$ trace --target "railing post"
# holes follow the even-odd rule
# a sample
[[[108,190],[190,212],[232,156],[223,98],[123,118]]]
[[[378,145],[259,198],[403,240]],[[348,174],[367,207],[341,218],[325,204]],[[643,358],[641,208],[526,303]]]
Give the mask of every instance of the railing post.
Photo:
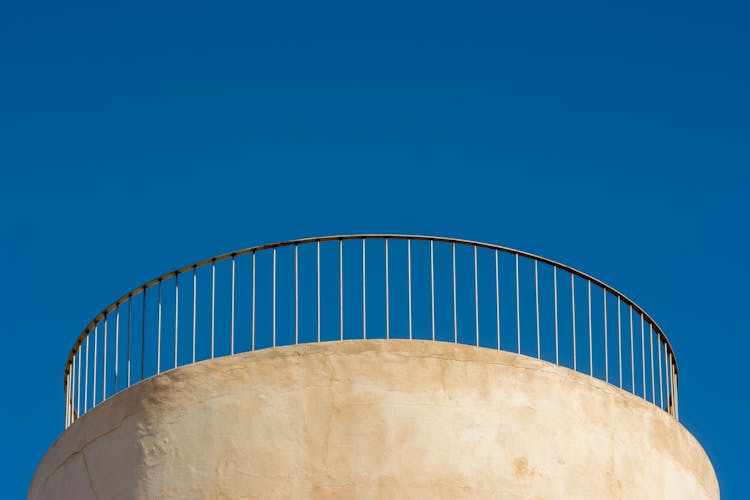
[[[98,347],[97,345],[98,341],[98,322],[94,328],[94,345],[93,352],[94,350],[93,363],[93,378],[92,382],[93,386],[92,391],[92,405],[95,406],[96,405],[97,385],[97,369]],[[90,331],[87,337],[90,335]]]
[[[367,340],[366,328],[367,324],[366,315],[366,239],[362,237],[362,298],[363,320],[362,330],[363,332],[363,339]]]
[[[495,279],[496,305],[496,325],[497,345],[497,349],[501,351],[500,322],[500,304],[499,281],[499,253],[496,248],[494,252],[495,262]]]
[[[340,301],[339,305],[340,321],[340,340],[343,340],[344,336],[344,305],[343,307],[344,295],[343,289],[344,285],[343,266],[343,239],[339,239],[339,295]]]
[[[573,370],[576,371],[577,369],[577,356],[576,333],[575,296],[574,275],[575,274],[571,273],[571,307],[572,329],[572,335],[573,357]]]
[[[453,315],[454,337],[454,343],[457,343],[457,294],[456,271],[456,246],[454,241],[452,244],[452,264],[453,286]]]
[[[108,327],[108,318],[106,312],[103,321],[104,325],[103,338],[103,354],[102,369],[103,373],[102,378],[102,402],[106,400],[107,390],[107,349]]]
[[[161,357],[161,345],[162,317],[162,280],[160,279],[158,283],[158,307],[157,312],[158,316],[157,331],[157,358],[156,373],[159,374],[161,365],[160,361]]]
[[[521,331],[520,308],[519,279],[519,257],[518,253],[515,253],[515,277],[516,293],[517,333],[517,353],[520,354],[521,352]]]
[[[587,281],[587,304],[588,326],[588,335],[589,357],[589,375],[593,377],[593,364],[592,327],[592,318],[591,295],[591,281],[589,278]]]
[[[174,333],[174,368],[178,367],[178,342],[179,308],[179,283],[178,281],[179,275],[177,272],[175,275],[175,310]],[[231,300],[234,301],[234,295]]]
[[[409,238],[407,241],[407,260],[408,302],[408,327],[409,339],[413,339],[412,324],[412,282],[411,259],[411,241]]]
[[[559,346],[558,323],[558,304],[557,281],[557,266],[553,266],[553,279],[554,301],[554,320],[555,354],[555,363],[559,365]]]
[[[234,350],[235,341],[235,256],[233,255],[231,259],[231,308],[230,331],[230,354],[234,355],[235,349]],[[175,358],[175,366],[176,364],[176,356]],[[176,347],[176,341],[175,344]]]
[[[474,254],[474,293],[475,315],[475,343],[478,348],[479,345],[479,320],[478,287],[478,277],[477,254],[477,246],[475,245],[473,246]]]
[[[119,359],[119,303],[116,307],[116,322],[115,326],[116,330],[115,335],[115,352],[114,375],[114,393],[118,392],[118,381]]]
[[[534,278],[535,300],[536,331],[537,357],[539,359],[541,359],[540,332],[539,298],[538,277],[538,261],[534,258]]]
[[[388,243],[388,239],[386,236],[384,246],[385,244],[385,300],[386,322],[386,339],[390,339],[390,321],[389,298],[389,258]]]
[[[192,362],[194,363],[196,360],[196,334],[197,326],[196,322],[197,310],[197,268],[195,265],[193,268],[193,286],[192,293],[193,291],[192,310]]]
[[[432,340],[435,341],[435,313],[434,290],[434,241],[430,239],[430,283],[431,305],[431,324]]]

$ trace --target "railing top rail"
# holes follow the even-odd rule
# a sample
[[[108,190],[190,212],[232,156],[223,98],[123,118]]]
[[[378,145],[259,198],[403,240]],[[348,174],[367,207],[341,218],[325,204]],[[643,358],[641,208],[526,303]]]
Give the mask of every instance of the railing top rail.
[[[542,256],[504,246],[463,239],[434,236],[394,234],[358,234],[336,235],[296,239],[250,247],[209,258],[177,269],[149,281],[125,294],[104,309],[90,321],[75,341],[66,362],[64,378],[66,385],[69,370],[76,351],[96,325],[122,304],[146,290],[168,279],[202,267],[214,263],[239,256],[267,250],[291,246],[334,241],[379,239],[427,241],[456,244],[488,249],[516,255],[550,265],[597,285],[611,294],[618,297],[650,323],[665,346],[669,355],[676,359],[671,344],[661,328],[647,312],[624,294],[599,279],[565,264]],[[677,363],[674,362],[675,378],[677,378]]]

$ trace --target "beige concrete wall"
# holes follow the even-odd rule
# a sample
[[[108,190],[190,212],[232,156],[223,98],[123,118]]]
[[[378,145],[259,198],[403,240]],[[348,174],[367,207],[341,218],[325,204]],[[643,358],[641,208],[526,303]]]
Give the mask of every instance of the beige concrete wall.
[[[393,341],[353,341],[285,347],[217,359],[169,371],[130,388],[95,408],[59,437],[39,465],[28,493],[30,499],[143,498],[437,498],[718,499],[720,494],[712,466],[698,442],[670,416],[638,398],[588,376],[527,357],[468,346],[429,342]]]

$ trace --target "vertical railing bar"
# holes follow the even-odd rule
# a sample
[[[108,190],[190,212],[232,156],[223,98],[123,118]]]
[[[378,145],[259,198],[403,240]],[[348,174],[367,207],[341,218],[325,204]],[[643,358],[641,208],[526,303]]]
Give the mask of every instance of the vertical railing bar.
[[[609,383],[608,357],[608,328],[607,305],[607,291],[603,287],[603,301],[604,331],[604,349],[605,371],[605,381]]]
[[[558,324],[558,305],[557,282],[557,266],[553,264],[553,279],[554,301],[554,324],[555,346],[555,363],[559,365],[559,347]]]
[[[672,359],[673,381],[673,389],[675,404],[674,402],[675,408],[675,417],[679,422],[679,405],[678,384],[678,380],[675,356],[673,354]]]
[[[520,314],[520,303],[519,280],[519,256],[516,252],[515,257],[516,298],[517,327],[517,353],[520,354],[521,352],[521,337]]]
[[[131,339],[132,327],[131,329],[132,321],[132,295],[128,299],[128,319],[127,342],[127,387],[130,387],[131,383]]]
[[[653,341],[653,326],[651,322],[649,322],[649,334],[650,354],[651,376],[652,402],[654,405],[656,400],[655,391],[655,379],[654,364]]]
[[[298,261],[298,244],[295,243],[294,247],[295,269],[295,345],[299,344],[299,284]]]
[[[78,367],[77,382],[78,386],[77,389],[78,392],[77,396],[77,400],[76,411],[79,418],[81,414],[80,410],[81,402],[80,392],[81,386],[81,354],[80,347],[79,345],[78,360]]]
[[[192,317],[192,362],[194,363],[196,360],[196,341],[197,319],[197,266],[193,266],[193,284]]]
[[[676,360],[672,352],[671,359],[672,380],[673,382],[672,387],[673,393],[674,403],[674,416],[679,422],[679,415],[678,392],[678,384],[676,368]]]
[[[97,347],[97,338],[98,336],[95,327],[94,332],[94,369],[93,373],[94,377],[94,382],[93,387],[91,391],[91,407],[96,406],[96,360],[98,357],[97,353],[100,351]],[[106,327],[107,321],[107,316],[105,313],[103,322]]]
[[[643,398],[647,400],[646,385],[646,372],[645,349],[644,321],[642,312],[640,313],[641,335],[641,350],[642,358],[641,362],[642,366],[642,384]]]
[[[75,380],[76,382],[75,373],[75,358],[73,358],[70,370],[69,410],[69,425],[72,425],[76,417],[75,410],[75,403],[74,405],[75,397]]]
[[[497,347],[499,351],[501,349],[500,338],[500,305],[499,282],[499,268],[498,257],[499,253],[497,249],[495,249],[495,275],[496,309],[496,325]]]
[[[413,339],[412,324],[412,283],[411,260],[411,240],[407,238],[407,265],[408,287],[408,325],[409,339]]]
[[[163,280],[159,279],[158,286],[158,316],[157,339],[157,360],[156,373],[159,374],[160,372],[160,364],[161,342],[162,318],[162,281]]]
[[[343,340],[344,336],[344,321],[343,292],[343,239],[339,239],[339,266],[340,296],[340,340]]]
[[[321,287],[320,259],[320,241],[318,241],[316,246],[317,258],[317,274],[316,278],[317,282],[317,342],[321,342],[321,295],[320,291]]]
[[[252,254],[252,272],[251,295],[251,351],[255,351],[256,335],[256,253],[253,249]]]
[[[70,425],[74,422],[76,417],[75,400],[75,396],[76,378],[75,374],[76,366],[76,356],[74,353],[71,366],[71,371],[70,404]]]
[[[75,420],[76,415],[75,404],[75,389],[76,379],[75,375],[76,363],[76,354],[73,355],[71,370],[71,380],[70,401],[71,425]]]
[[[231,260],[231,304],[230,327],[230,354],[233,355],[235,351],[234,347],[235,343],[235,279],[236,260],[234,255],[232,255]]]
[[[71,402],[71,423],[77,421],[78,413],[76,407],[76,386],[78,379],[76,375],[76,361],[78,357],[78,354],[74,354],[72,362],[71,372],[72,372]]]
[[[672,366],[670,362],[669,352],[668,352],[666,344],[664,347],[664,370],[665,382],[667,389],[667,412],[674,417],[674,398],[672,395]]]
[[[118,389],[118,381],[119,349],[119,303],[116,307],[116,322],[115,345],[115,353],[114,376],[114,393],[116,393]]]
[[[67,429],[69,425],[69,405],[70,383],[70,371],[67,371],[65,378],[65,423],[64,429]]]
[[[540,326],[539,303],[538,273],[538,260],[534,259],[534,276],[535,298],[536,331],[537,357],[539,360],[541,357],[540,334]]]
[[[577,370],[577,356],[576,333],[575,296],[574,274],[572,273],[570,274],[571,288],[571,293],[572,333],[573,359],[573,367],[574,371]]]
[[[632,313],[633,309],[632,304],[629,304],[629,312],[630,334],[630,343],[631,365],[631,393],[635,394],[634,355],[634,350],[633,327],[633,322]]]
[[[272,283],[272,347],[276,347],[276,248],[273,248],[273,252]]]
[[[67,380],[66,401],[65,400],[66,408],[66,429],[69,428],[72,423],[73,412],[72,401],[72,393],[73,375],[74,369],[71,365],[67,376]]]
[[[70,392],[70,374],[69,372],[65,374],[65,429],[69,428],[68,427],[68,395]]]
[[[671,352],[671,356],[672,382],[674,412],[673,414],[675,419],[679,421],[679,409],[678,382],[676,360],[673,352]]]
[[[88,408],[87,404],[88,398],[88,389],[89,355],[89,337],[87,334],[85,342],[86,347],[85,348],[85,359],[84,382],[84,414]]]
[[[590,376],[593,376],[593,348],[592,344],[593,340],[592,327],[592,317],[591,294],[591,281],[589,278],[587,281],[587,305],[588,327],[588,332],[589,340],[588,338],[589,354],[589,372]]]
[[[72,424],[73,420],[74,410],[73,404],[74,396],[74,380],[75,364],[74,359],[71,364],[70,369],[68,376],[68,391],[66,404],[68,415],[68,427]]]
[[[69,392],[69,401],[65,403],[69,405],[69,427],[73,423],[75,415],[75,407],[74,403],[75,397],[75,368],[76,358],[75,353],[71,361]]]
[[[675,410],[674,385],[674,379],[672,369],[672,354],[673,353],[669,352],[667,357],[667,361],[669,364],[669,376],[670,398],[671,398],[670,403],[670,407],[672,410],[671,414],[675,417]]]
[[[675,408],[674,385],[674,375],[672,361],[672,357],[671,353],[667,353],[667,359],[669,374],[668,373],[669,384],[670,390],[668,398],[670,402],[669,406],[671,415],[676,418]]]
[[[69,411],[70,413],[69,420],[70,426],[76,420],[77,416],[75,405],[75,389],[77,380],[75,371],[76,361],[76,357],[74,356],[71,366],[70,375],[70,396],[69,403],[70,407]]]
[[[388,239],[386,236],[385,240],[385,298],[386,320],[386,339],[390,339],[390,332],[389,299],[389,256],[388,243]]]
[[[92,399],[92,405],[96,406],[96,399],[97,391],[96,387],[97,375],[97,369],[98,347],[98,323],[94,329],[94,348],[93,371],[93,376]]]
[[[102,368],[103,372],[102,381],[102,402],[106,399],[107,383],[107,355],[108,321],[107,314],[105,314],[103,321],[104,325],[103,340],[103,357]]]
[[[452,244],[452,264],[453,286],[453,313],[454,335],[454,343],[457,343],[457,308],[456,291],[457,287],[456,278],[456,246],[454,241]]]
[[[70,367],[68,378],[68,400],[66,403],[68,411],[68,427],[73,423],[74,409],[73,405],[74,395],[74,378],[75,366],[74,361]]]
[[[659,407],[663,409],[663,396],[662,373],[661,350],[661,337],[660,333],[657,337],[657,353],[659,376]]]
[[[78,353],[74,355],[73,361],[72,372],[73,374],[71,403],[72,421],[76,421],[80,414],[77,408],[78,404],[78,399],[76,396],[76,386],[79,385],[79,374],[76,373],[76,361],[80,356],[80,347]]]
[[[79,381],[80,377],[80,373],[76,371],[76,360],[81,360],[80,353],[80,347],[78,345],[72,349],[79,351],[73,355],[73,365],[71,368],[71,373],[72,389],[70,397],[71,398],[70,413],[70,420],[71,426],[78,418],[78,398],[76,395],[77,391],[79,394],[81,390],[76,390],[76,385],[80,386],[81,385]],[[80,364],[80,361],[77,363]]]
[[[255,351],[255,250],[253,250],[252,265],[252,288],[250,292],[251,297],[250,300],[250,314],[252,314],[252,318],[250,320],[250,351]]]
[[[678,377],[676,365],[675,364],[674,370],[675,368],[675,385],[676,407],[677,411],[676,414],[678,421],[679,419],[679,379]],[[676,359],[675,362],[676,364]]]
[[[665,376],[667,380],[666,382],[669,389],[667,395],[669,408],[673,408],[673,402],[674,400],[672,396],[673,394],[671,371],[670,356],[667,347],[666,342],[665,344],[664,350],[665,354]],[[669,370],[669,374],[666,373],[666,370]]]
[[[74,345],[73,351],[74,353],[71,360],[70,376],[69,393],[69,400],[65,402],[70,406],[69,427],[75,421],[75,417],[76,413],[75,408],[75,383],[76,385],[75,376],[76,358],[75,349]]]
[[[665,344],[665,375],[666,397],[666,403],[667,413],[673,417],[673,407],[672,384],[672,377],[670,360],[670,356]]]
[[[66,395],[65,406],[66,408],[65,425],[66,430],[71,424],[72,409],[71,404],[72,399],[71,394],[72,374],[74,368],[70,367],[67,374],[66,381]]]
[[[146,322],[146,290],[148,289],[144,288],[142,296],[142,318],[141,341],[141,375],[140,380],[144,380],[145,370],[145,344]]]
[[[430,239],[430,282],[431,304],[431,326],[432,340],[435,341],[435,314],[434,291],[434,241]]]
[[[672,395],[672,366],[670,363],[669,355],[665,345],[664,352],[664,364],[665,362],[664,370],[666,378],[667,390],[667,411],[670,415],[674,416],[674,398]]]
[[[212,272],[211,295],[211,359],[213,359],[215,355],[215,299],[216,277],[216,272],[215,259],[212,263]]]
[[[366,317],[366,240],[364,237],[362,240],[362,298],[363,320],[363,339],[367,340],[366,331],[366,323],[367,325]]]
[[[68,404],[69,382],[69,373],[66,365],[65,382],[65,408],[64,425],[64,429],[68,429]]]
[[[617,324],[618,342],[618,358],[619,380],[619,387],[622,388],[623,387],[622,380],[622,361],[621,338],[621,298],[618,294],[617,299],[617,318],[618,326]]]
[[[75,355],[71,364],[69,379],[70,377],[69,400],[68,404],[69,406],[69,425],[72,425],[76,417],[75,408],[75,385],[76,381],[75,372]]]
[[[672,416],[677,420],[677,391],[675,386],[674,363],[674,353],[670,349],[669,356],[669,371],[671,375],[670,385],[672,392]]]
[[[178,367],[178,338],[179,316],[179,273],[175,273],[175,311],[174,334],[174,368]]]
[[[477,247],[478,246],[474,245],[474,291],[475,313],[475,343],[478,348],[479,345],[479,331],[478,290],[478,276],[477,253]]]

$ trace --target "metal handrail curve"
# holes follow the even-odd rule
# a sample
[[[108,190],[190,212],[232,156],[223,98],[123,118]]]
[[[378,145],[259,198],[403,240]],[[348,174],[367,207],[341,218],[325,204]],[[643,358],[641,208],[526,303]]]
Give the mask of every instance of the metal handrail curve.
[[[541,358],[539,343],[539,290],[537,268],[539,263],[549,266],[554,270],[555,316],[555,357],[557,363],[557,329],[558,299],[557,270],[570,273],[573,323],[573,354],[575,370],[576,345],[575,288],[574,277],[588,283],[589,370],[593,376],[591,308],[591,286],[599,287],[603,291],[606,380],[609,381],[607,341],[607,314],[606,304],[608,294],[617,299],[618,352],[620,365],[619,386],[623,387],[620,304],[624,304],[630,313],[630,341],[632,392],[636,394],[632,312],[641,318],[641,348],[643,355],[640,361],[643,374],[642,398],[647,399],[645,342],[643,321],[649,326],[649,334],[656,333],[658,349],[664,348],[664,373],[665,397],[658,404],[655,392],[654,355],[652,350],[650,358],[651,366],[651,401],[678,418],[677,394],[678,368],[673,348],[663,330],[649,314],[628,297],[604,282],[572,267],[545,257],[503,246],[461,239],[431,236],[388,234],[354,234],[296,239],[251,247],[217,256],[179,268],[149,281],[125,294],[105,308],[90,321],[74,342],[66,361],[64,376],[64,390],[66,397],[66,428],[81,416],[80,382],[85,374],[85,399],[88,395],[89,351],[90,334],[102,323],[104,328],[103,365],[104,386],[102,399],[107,398],[106,375],[107,348],[106,343],[107,319],[113,311],[117,314],[118,335],[120,306],[128,304],[130,315],[130,304],[135,296],[143,293],[144,337],[146,316],[146,291],[154,287],[159,288],[159,342],[161,342],[161,288],[163,283],[175,278],[175,309],[179,301],[177,281],[180,276],[193,273],[193,342],[195,345],[195,303],[196,271],[210,264],[214,274],[216,262],[232,260],[232,353],[234,353],[234,262],[239,256],[253,255],[253,323],[255,316],[255,254],[272,249],[274,257],[274,346],[275,340],[276,249],[295,247],[295,287],[298,287],[297,268],[297,247],[315,243],[318,248],[318,324],[320,320],[320,243],[339,241],[340,252],[344,241],[355,240],[362,242],[362,275],[363,309],[365,301],[365,240],[381,240],[385,241],[386,297],[386,309],[388,298],[388,241],[406,241],[409,249],[409,319],[411,339],[411,241],[429,242],[432,266],[433,244],[450,244],[453,249],[453,284],[454,330],[456,307],[456,245],[474,248],[474,273],[477,338],[479,346],[479,322],[477,280],[477,248],[495,252],[495,270],[497,309],[498,349],[502,349],[500,342],[500,305],[498,279],[498,253],[514,256],[516,260],[516,298],[518,329],[518,352],[521,353],[518,258],[533,261],[536,299],[537,357]],[[94,337],[92,407],[96,404],[97,348]],[[343,253],[339,254],[340,261],[342,333],[343,340]],[[178,366],[177,353],[177,332],[178,312],[175,310],[175,367]],[[431,268],[433,303],[433,341],[434,337],[434,272]],[[85,373],[81,374],[81,367],[84,342],[86,364]],[[130,384],[130,344],[128,344],[128,387]],[[662,382],[661,362],[663,356],[659,353],[659,386]],[[116,360],[114,392],[118,392]],[[115,347],[114,357],[118,360],[119,348]],[[212,358],[214,328],[212,315]],[[75,365],[77,360],[79,364],[76,380]],[[129,336],[132,319],[128,318]],[[74,381],[79,384],[77,396]],[[193,361],[195,361],[195,346],[193,346]],[[253,336],[253,351],[256,342]],[[653,349],[651,339],[648,346]],[[87,401],[83,403],[85,413]]]

